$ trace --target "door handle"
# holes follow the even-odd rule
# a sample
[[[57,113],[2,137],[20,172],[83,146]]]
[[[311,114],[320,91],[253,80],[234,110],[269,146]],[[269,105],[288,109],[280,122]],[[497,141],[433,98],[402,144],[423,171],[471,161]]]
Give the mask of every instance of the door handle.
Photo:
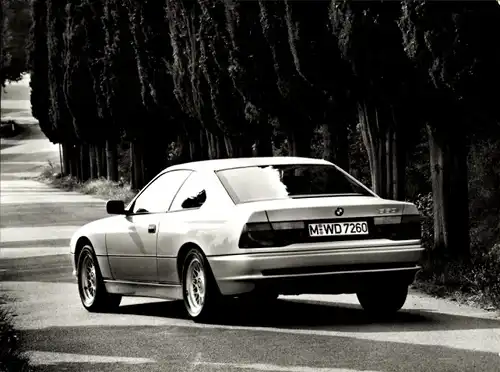
[[[152,224],[151,223],[148,227],[148,233],[155,233],[156,231],[156,225]]]

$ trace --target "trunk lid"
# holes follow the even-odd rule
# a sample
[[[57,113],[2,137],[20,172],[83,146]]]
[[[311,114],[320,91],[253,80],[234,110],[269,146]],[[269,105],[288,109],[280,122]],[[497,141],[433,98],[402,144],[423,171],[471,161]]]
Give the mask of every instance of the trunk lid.
[[[368,217],[391,216],[402,215],[405,206],[410,203],[389,200],[368,196],[339,196],[335,197],[304,198],[262,201],[247,203],[248,206],[257,211],[264,211],[266,212],[270,222],[289,221],[304,221],[331,220],[340,219],[344,220]]]

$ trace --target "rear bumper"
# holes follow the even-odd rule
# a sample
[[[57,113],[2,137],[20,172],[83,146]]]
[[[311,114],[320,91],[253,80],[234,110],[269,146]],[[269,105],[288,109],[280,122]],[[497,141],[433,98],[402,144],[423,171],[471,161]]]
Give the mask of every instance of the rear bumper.
[[[380,280],[404,280],[410,284],[413,280],[415,275],[420,269],[419,265],[424,249],[421,244],[410,243],[400,243],[386,247],[354,247],[303,251],[255,253],[220,256],[212,256],[207,258],[220,290],[225,295],[235,295],[253,291],[256,286],[275,287],[282,293],[354,293],[357,287],[365,283]]]

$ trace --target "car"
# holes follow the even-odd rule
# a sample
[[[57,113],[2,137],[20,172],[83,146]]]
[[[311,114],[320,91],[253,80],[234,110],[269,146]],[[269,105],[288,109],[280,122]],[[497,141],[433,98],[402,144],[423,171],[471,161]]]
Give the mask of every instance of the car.
[[[123,296],[135,296],[182,300],[189,317],[195,321],[205,321],[221,310],[225,298],[237,298],[270,303],[282,295],[355,293],[363,309],[372,314],[389,315],[399,311],[406,301],[408,290],[419,270],[424,249],[421,244],[421,216],[415,205],[409,202],[383,199],[343,169],[328,160],[299,157],[255,157],[207,160],[174,165],[163,170],[141,190],[127,206],[120,200],[109,200],[105,206],[109,216],[86,224],[77,230],[70,241],[71,260],[83,308],[91,312],[116,310]]]

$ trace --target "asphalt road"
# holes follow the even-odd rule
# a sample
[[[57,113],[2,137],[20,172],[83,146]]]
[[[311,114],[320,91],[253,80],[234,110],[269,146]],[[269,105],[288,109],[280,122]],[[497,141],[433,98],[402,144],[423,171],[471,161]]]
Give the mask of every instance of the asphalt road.
[[[373,323],[364,316],[354,296],[311,296],[283,297],[274,308],[249,309],[235,303],[226,309],[224,321],[213,325],[198,325],[188,320],[179,302],[126,298],[117,314],[89,314],[80,304],[67,253],[67,245],[72,232],[83,223],[104,216],[104,201],[88,196],[62,192],[25,178],[36,174],[48,160],[58,163],[58,149],[46,141],[37,128],[25,117],[26,131],[18,138],[1,142],[0,207],[0,294],[8,300],[3,304],[16,312],[16,325],[22,332],[23,345],[41,371],[274,371],[278,372],[435,371],[500,371],[500,315],[415,293],[410,296],[402,312],[389,321]],[[2,107],[14,107],[9,115],[23,109],[19,99],[19,87],[13,87],[14,104],[2,102]]]

